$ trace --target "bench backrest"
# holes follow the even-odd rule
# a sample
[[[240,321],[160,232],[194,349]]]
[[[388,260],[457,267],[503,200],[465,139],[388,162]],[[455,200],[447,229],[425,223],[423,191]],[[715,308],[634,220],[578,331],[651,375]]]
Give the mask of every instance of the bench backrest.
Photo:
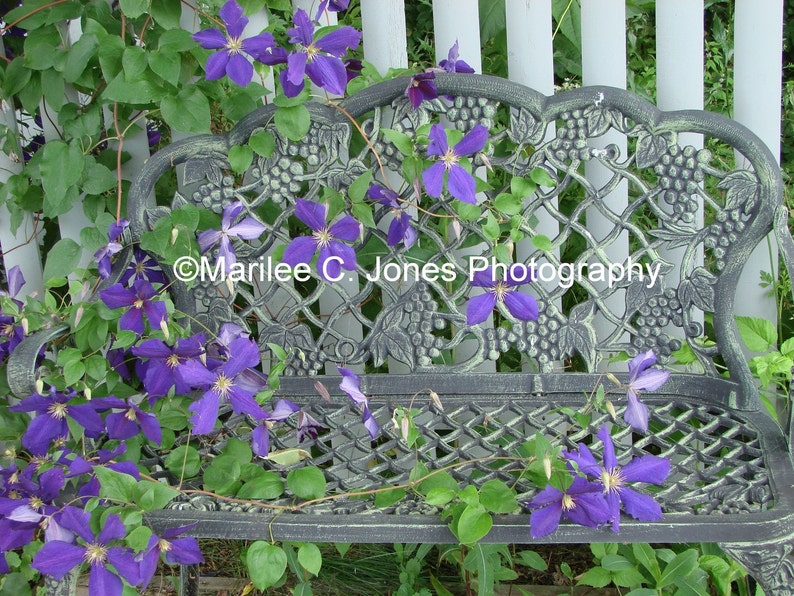
[[[310,104],[311,129],[299,143],[282,137],[274,123],[275,105],[258,109],[225,135],[197,137],[173,144],[151,158],[133,185],[127,203],[136,240],[164,212],[147,201],[159,176],[176,165],[184,163],[183,185],[172,206],[188,201],[217,213],[237,199],[245,205],[242,216],[259,219],[267,231],[255,241],[231,239],[240,263],[259,263],[272,280],[282,245],[313,232],[293,215],[297,198],[325,202],[366,221],[370,212],[376,227],[366,226],[356,243],[357,267],[336,284],[319,280],[254,283],[196,282],[191,288],[174,282],[175,305],[211,329],[228,320],[244,326],[256,336],[264,353],[271,342],[290,351],[288,373],[323,374],[342,364],[372,371],[466,372],[496,359],[501,371],[528,360],[544,373],[574,361],[590,372],[612,354],[623,351],[631,356],[652,348],[664,363],[681,345],[690,347],[704,373],[716,376],[724,364],[738,385],[735,405],[755,404],[757,398],[734,322],[734,298],[741,271],[753,248],[770,232],[783,187],[775,159],[760,140],[741,125],[712,113],[689,111],[665,113],[628,92],[611,88],[582,88],[546,97],[517,84],[486,76],[438,73],[435,82],[441,96],[414,109],[405,95],[408,78],[377,84],[335,105]],[[480,124],[489,130],[489,144],[470,160],[492,187],[479,189],[476,208],[463,204],[445,191],[437,200],[422,192],[419,207],[407,207],[420,239],[410,248],[388,245],[388,228],[396,216],[393,210],[361,196],[361,186],[371,181],[395,190],[414,206],[425,165],[417,166],[425,157],[430,125],[441,122],[466,134]],[[539,279],[518,289],[537,298],[538,320],[519,321],[500,303],[492,321],[467,326],[466,302],[482,291],[471,284],[472,257],[531,264]],[[276,147],[269,157],[257,155],[245,176],[236,176],[229,167],[228,151],[264,129],[273,135]],[[376,266],[391,277],[407,271],[411,281],[370,281]],[[679,143],[680,133],[703,134],[705,149]],[[708,333],[718,345],[700,341]]]

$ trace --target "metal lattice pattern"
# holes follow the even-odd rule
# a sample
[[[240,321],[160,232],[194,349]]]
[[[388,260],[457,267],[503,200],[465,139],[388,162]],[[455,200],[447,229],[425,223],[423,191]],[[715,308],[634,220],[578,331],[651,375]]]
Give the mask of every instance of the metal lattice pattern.
[[[526,460],[519,462],[520,446],[537,432],[550,433],[567,449],[575,449],[580,441],[591,442],[598,428],[610,420],[606,415],[595,415],[589,428],[583,429],[563,406],[578,404],[574,395],[552,395],[549,402],[537,397],[498,403],[474,395],[454,397],[442,411],[434,404],[416,405],[419,412],[414,419],[424,443],[417,449],[409,448],[397,430],[386,423],[375,448],[360,424],[360,413],[346,404],[311,405],[310,412],[329,427],[318,440],[302,447],[311,451],[311,464],[324,469],[330,494],[346,493],[407,483],[414,468],[421,463],[431,470],[446,468],[458,484],[479,486],[495,477],[515,487],[519,502],[529,501],[537,488],[525,475]],[[712,405],[696,405],[682,402],[670,395],[657,395],[652,403],[651,434],[637,439],[628,428],[613,436],[621,464],[648,453],[671,459],[672,471],[662,487],[652,487],[654,498],[661,503],[665,512],[682,512],[703,515],[757,512],[773,506],[769,475],[762,453],[761,438],[740,414]],[[410,496],[386,510],[373,509],[371,500],[345,497],[299,510],[303,513],[358,513],[369,511],[404,513],[436,513],[440,511]],[[197,497],[173,505],[178,509],[259,510],[253,505],[228,505],[206,497]],[[227,437],[245,435],[246,425],[237,417],[226,424],[209,450],[219,454]],[[293,427],[273,439],[274,449],[298,448]],[[285,477],[290,469],[304,465],[282,466],[264,460],[261,464]],[[391,405],[385,404],[372,410],[378,420],[389,420]],[[269,504],[294,505],[295,499],[288,495]],[[601,451],[599,441],[589,445],[599,460]]]

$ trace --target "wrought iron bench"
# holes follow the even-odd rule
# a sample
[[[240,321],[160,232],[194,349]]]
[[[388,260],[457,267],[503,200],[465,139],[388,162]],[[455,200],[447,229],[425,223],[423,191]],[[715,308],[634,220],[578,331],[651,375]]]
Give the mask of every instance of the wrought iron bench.
[[[268,229],[256,242],[233,241],[240,263],[261,262],[296,236],[312,233],[294,217],[296,199],[328,200],[328,188],[344,195],[365,172],[415,205],[413,186],[400,180],[413,166],[404,142],[424,142],[430,124],[442,121],[464,133],[481,123],[490,131],[486,149],[472,158],[475,166],[492,168],[491,187],[478,195],[495,216],[479,219],[447,193],[409,209],[421,241],[408,249],[387,242],[393,209],[375,204],[374,223],[356,243],[359,264],[338,283],[326,283],[313,274],[310,282],[172,284],[175,306],[211,330],[230,320],[250,330],[267,358],[272,343],[288,351],[286,374],[276,395],[303,405],[326,428],[316,440],[298,445],[294,433],[271,435],[271,449],[304,448],[312,457],[286,466],[264,459],[262,465],[282,475],[309,462],[323,469],[331,494],[406,483],[418,462],[431,470],[465,460],[471,463],[448,469],[456,482],[480,485],[493,478],[514,479],[519,504],[531,500],[537,489],[515,472],[523,465],[509,460],[498,466],[483,459],[511,455],[538,430],[572,449],[611,417],[594,411],[587,431],[579,428],[575,413],[600,384],[610,393],[621,418],[626,404],[603,373],[610,354],[654,351],[664,365],[676,350],[687,345],[695,363],[678,369],[659,391],[642,395],[651,410],[648,433],[622,428],[614,438],[627,444],[626,457],[652,453],[671,459],[671,472],[654,496],[665,511],[661,523],[622,520],[620,534],[563,523],[553,535],[533,541],[525,508],[496,516],[485,542],[715,542],[745,565],[769,595],[794,594],[794,476],[790,419],[782,430],[765,412],[740,344],[733,308],[739,276],[753,248],[773,231],[790,271],[793,253],[778,166],[762,142],[742,126],[719,115],[696,111],[664,113],[629,92],[605,87],[576,89],[549,98],[516,84],[486,76],[437,73],[439,97],[413,110],[405,95],[408,79],[379,83],[335,105],[310,104],[311,130],[299,143],[282,137],[273,124],[274,105],[246,116],[228,135],[196,137],[177,142],[152,157],[131,188],[127,207],[135,241],[169,210],[150,202],[157,180],[177,166],[184,183],[170,208],[188,202],[218,213],[236,199]],[[194,495],[148,517],[155,530],[195,523],[195,536],[325,542],[457,542],[438,510],[412,493],[383,509],[366,499],[336,498],[295,510],[276,511]],[[538,320],[518,321],[500,304],[491,321],[468,326],[465,301],[476,294],[470,283],[444,280],[370,281],[367,276],[377,264],[451,264],[455,280],[469,280],[470,257],[485,255],[559,268],[564,261],[582,276],[569,283],[538,280],[520,290],[538,299]],[[358,370],[381,434],[374,443],[361,422],[361,410],[338,389],[337,364]],[[257,156],[243,178],[230,172],[228,151],[263,129],[277,138],[271,157]],[[625,277],[613,283],[583,272],[629,262],[658,268],[659,279]],[[395,405],[410,405],[423,442],[410,448],[390,422]],[[216,454],[227,438],[251,432],[245,420],[231,415],[203,446]],[[525,195],[510,185],[512,176],[527,179],[541,169],[543,185]],[[704,135],[705,150],[679,144],[681,132]],[[322,377],[332,400],[318,397],[314,381]],[[290,505],[297,501],[288,494],[272,503]],[[627,187],[627,203],[614,197]]]

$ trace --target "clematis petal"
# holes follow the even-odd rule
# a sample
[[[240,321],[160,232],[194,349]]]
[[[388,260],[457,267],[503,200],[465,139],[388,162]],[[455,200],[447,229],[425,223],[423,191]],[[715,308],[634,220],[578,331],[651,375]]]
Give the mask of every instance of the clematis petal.
[[[343,63],[339,58],[319,54],[307,63],[305,70],[306,73],[314,84],[336,95],[343,95],[348,82],[347,71]]]
[[[634,459],[621,468],[623,479],[627,482],[644,482],[654,484],[661,484],[669,474],[670,470],[670,460],[650,454],[634,458]]]
[[[352,242],[358,240],[361,233],[361,224],[350,215],[346,215],[330,227],[329,232],[333,238]]]
[[[162,441],[162,430],[157,418],[153,413],[138,412],[138,421],[143,435],[150,441],[157,445],[160,445]]]
[[[339,385],[340,389],[344,392],[358,405],[364,405],[367,403],[368,399],[364,393],[360,390],[360,378],[351,370],[347,368],[337,366],[337,370],[342,376],[342,380]]]
[[[227,39],[225,35],[219,30],[215,28],[199,31],[192,35],[193,40],[197,42],[203,49],[221,49],[226,47]]]
[[[243,15],[243,8],[234,0],[228,0],[220,9],[218,14],[227,26],[231,23],[233,23],[240,19]]]
[[[378,435],[380,429],[378,424],[368,407],[365,405],[363,408],[363,412],[362,421],[372,440]]]
[[[471,129],[454,147],[455,154],[461,156],[475,154],[483,149],[488,139],[489,131],[485,126],[478,124]]]
[[[443,188],[443,179],[446,168],[444,163],[440,161],[434,164],[423,172],[422,177],[425,189],[428,195],[434,198],[437,198],[441,196]]]
[[[193,413],[189,421],[193,427],[193,433],[198,435],[210,433],[214,428],[218,413],[219,405],[219,397],[208,390],[201,399],[191,404],[187,409]]]
[[[562,513],[562,506],[561,501],[556,501],[546,506],[533,510],[530,516],[530,533],[533,538],[540,538],[552,534],[558,527]]]
[[[268,32],[264,32],[258,35],[244,39],[242,42],[242,47],[243,51],[258,60],[264,55],[270,54],[269,50],[270,50],[274,47],[276,43],[273,35]]]
[[[537,320],[539,312],[538,305],[536,301],[533,297],[518,291],[508,291],[504,296],[504,301],[507,308],[511,315],[520,320],[526,321]]]
[[[302,263],[309,263],[312,259],[317,249],[318,243],[316,239],[310,236],[301,236],[293,239],[283,252],[282,262],[292,266]]]
[[[241,54],[234,54],[229,59],[226,69],[226,73],[232,81],[241,87],[246,87],[252,80],[254,71],[253,66],[245,56]]]
[[[579,471],[593,478],[600,478],[602,470],[601,466],[596,460],[589,448],[584,443],[579,443],[577,451],[564,451],[563,454],[565,458],[576,463]]]
[[[170,541],[171,549],[167,551],[165,557],[167,562],[185,565],[199,564],[205,561],[200,551],[197,539],[191,536],[179,538]]]
[[[294,85],[298,85],[303,82],[305,74],[307,61],[307,55],[304,53],[291,53],[287,59],[288,66],[286,71],[287,80]]]
[[[82,547],[60,541],[52,541],[46,543],[35,555],[31,565],[35,569],[58,580],[62,579],[65,575],[82,562],[86,549]]]
[[[309,16],[305,10],[300,9],[295,12],[293,18],[294,28],[287,30],[288,35],[290,35],[289,39],[290,43],[296,43],[305,47],[313,44],[314,26]]]
[[[279,79],[283,90],[286,97],[291,98],[298,96],[303,90],[305,86],[305,82],[302,78],[298,84],[294,84],[288,79],[289,72],[286,68],[279,73]],[[286,57],[284,61],[286,62]]]
[[[296,217],[304,223],[313,231],[319,231],[326,227],[326,221],[328,209],[326,205],[318,202],[299,198],[296,202],[294,213]]]
[[[432,126],[428,135],[429,143],[427,151],[427,156],[442,156],[446,154],[449,147],[447,137],[443,126],[436,124]]]
[[[126,307],[132,305],[136,298],[133,290],[124,287],[120,284],[114,284],[114,285],[104,290],[100,291],[100,295],[101,299],[106,306],[111,309]]]
[[[607,425],[603,425],[599,430],[597,434],[598,438],[603,442],[603,454],[604,468],[607,470],[612,470],[617,467],[618,463],[612,439]]]
[[[491,288],[496,284],[497,280],[494,269],[493,267],[489,267],[483,270],[479,270],[474,273],[472,277],[471,285],[479,287]]]
[[[456,164],[449,168],[448,189],[449,193],[455,198],[463,202],[470,204],[476,204],[476,183],[473,176],[469,173],[461,166]]]
[[[243,34],[243,33],[249,22],[249,18],[243,16],[232,22],[227,23],[227,33],[229,37],[239,40]]]
[[[269,429],[266,423],[263,423],[256,426],[256,428],[252,431],[251,440],[251,448],[254,454],[261,457],[267,457],[269,450]]]
[[[636,519],[642,521],[657,521],[662,519],[662,510],[660,505],[650,496],[639,493],[629,488],[624,487],[620,493],[620,497],[624,511]]]
[[[361,41],[361,32],[350,26],[343,26],[325,35],[317,40],[314,45],[321,50],[338,58],[344,56],[348,49],[356,49]]]
[[[486,320],[493,310],[496,304],[496,299],[495,294],[491,292],[486,293],[478,296],[471,297],[467,304],[467,325],[476,325]]]
[[[130,348],[134,356],[145,358],[152,358],[165,359],[172,355],[172,349],[160,339],[148,339]]]
[[[261,408],[254,398],[252,393],[245,390],[238,386],[234,386],[229,389],[229,400],[232,406],[234,413],[238,414],[243,413],[258,418],[262,416],[263,412]]]
[[[91,565],[89,577],[89,596],[95,596],[114,595],[121,594],[123,589],[123,584],[121,579],[110,571],[104,565],[95,564]]]
[[[660,388],[669,378],[671,373],[669,371],[661,369],[646,369],[631,383],[633,388],[637,391],[654,391]]]
[[[624,417],[625,420],[632,428],[641,432],[647,432],[649,413],[648,408],[639,399],[634,391],[629,389],[627,393],[628,402]]]
[[[229,236],[233,236],[249,240],[259,238],[266,229],[264,225],[254,219],[255,218],[247,217],[237,224],[228,229]]]
[[[648,350],[647,352],[639,354],[630,360],[628,364],[628,367],[630,382],[635,380],[640,373],[656,363],[657,359],[656,355],[652,350]]]
[[[209,56],[205,68],[205,78],[208,80],[216,80],[221,78],[226,74],[228,62],[230,58],[228,50],[221,50]]]
[[[107,516],[100,532],[97,536],[97,542],[103,544],[107,544],[113,540],[121,540],[126,534],[126,528],[118,515],[114,514],[111,514]]]

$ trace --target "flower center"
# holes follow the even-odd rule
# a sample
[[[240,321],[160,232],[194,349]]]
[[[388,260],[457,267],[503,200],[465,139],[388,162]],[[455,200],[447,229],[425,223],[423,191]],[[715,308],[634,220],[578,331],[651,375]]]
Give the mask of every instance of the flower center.
[[[575,508],[576,504],[573,498],[569,494],[564,494],[561,501],[561,506],[563,511],[569,511]]]
[[[311,62],[316,56],[320,54],[321,50],[313,44],[309,44],[308,46],[303,46],[302,50],[307,56],[307,61]]]
[[[107,556],[107,547],[104,545],[96,543],[92,543],[87,546],[83,559],[91,565],[102,565],[105,563]]]
[[[132,306],[137,309],[139,309],[143,308],[144,303],[144,299],[140,298],[138,298],[133,302]]]
[[[329,244],[333,237],[329,230],[330,229],[326,227],[319,230],[313,232],[312,236],[317,240],[319,247],[324,247]]]
[[[158,549],[162,552],[167,552],[171,550],[172,548],[172,544],[168,541],[162,538],[158,541]]]
[[[125,418],[128,420],[132,421],[136,421],[137,419],[137,415],[134,409],[133,408],[129,408],[125,413]]]
[[[47,413],[54,418],[58,419],[62,419],[66,417],[67,411],[67,407],[64,403],[58,402],[54,402],[49,405],[47,409]]]
[[[33,510],[38,511],[43,507],[44,503],[41,498],[35,496],[30,498],[29,503],[30,506]]]
[[[7,324],[7,325],[0,327],[0,334],[4,335],[9,336],[13,335],[13,332],[14,328],[12,323]]]
[[[601,480],[604,487],[604,493],[619,492],[624,484],[621,468],[620,467],[616,467],[609,470],[604,469],[601,474]]]
[[[226,44],[226,49],[228,50],[230,55],[235,55],[241,53],[243,47],[243,43],[241,37],[229,37]]]
[[[178,355],[174,354],[170,354],[166,359],[166,365],[170,368],[175,368],[177,367],[179,363],[179,359]]]
[[[447,170],[451,169],[455,164],[456,166],[460,158],[455,152],[453,148],[448,148],[445,154],[441,158]]]
[[[491,289],[495,296],[498,301],[503,301],[506,294],[513,289],[509,286],[503,281],[498,281]]]
[[[221,397],[226,397],[233,386],[233,381],[221,373],[217,378],[212,387]]]

